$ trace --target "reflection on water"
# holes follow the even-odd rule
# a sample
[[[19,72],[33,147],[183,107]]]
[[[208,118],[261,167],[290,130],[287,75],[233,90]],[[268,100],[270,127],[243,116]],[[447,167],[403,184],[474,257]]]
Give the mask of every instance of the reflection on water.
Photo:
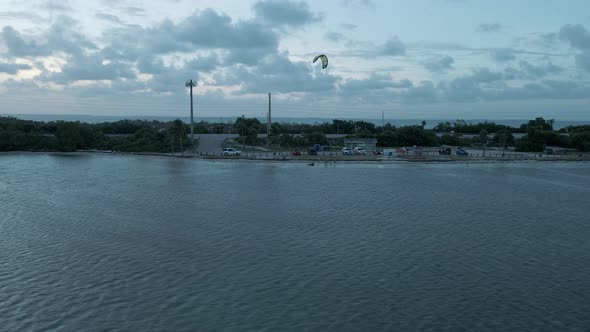
[[[86,155],[22,155],[0,155],[0,321],[3,331],[94,330],[150,331],[279,330],[364,330],[497,330],[530,331],[583,330],[590,326],[590,267],[590,225],[588,221],[590,194],[590,164],[578,163],[485,164],[317,164],[313,167],[300,163],[217,162],[149,157]]]

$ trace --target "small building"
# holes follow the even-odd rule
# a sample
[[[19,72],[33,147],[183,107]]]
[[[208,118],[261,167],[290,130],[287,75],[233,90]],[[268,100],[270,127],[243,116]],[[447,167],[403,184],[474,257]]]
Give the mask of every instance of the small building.
[[[376,151],[377,139],[375,138],[346,138],[344,141],[344,146],[347,148],[353,149],[356,147],[360,147],[364,148],[365,151],[370,152]]]

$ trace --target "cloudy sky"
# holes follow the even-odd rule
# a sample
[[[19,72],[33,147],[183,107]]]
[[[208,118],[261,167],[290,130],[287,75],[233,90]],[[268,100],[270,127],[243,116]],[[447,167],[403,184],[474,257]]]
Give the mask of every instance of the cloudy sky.
[[[199,81],[195,91],[196,115],[210,117],[265,116],[268,92],[273,92],[273,115],[281,117],[380,118],[383,111],[387,118],[436,119],[524,119],[540,116],[562,120],[590,120],[590,3],[586,0],[493,0],[325,0],[321,1],[169,0],[0,0],[0,114],[62,114],[187,116],[189,101],[184,82],[189,78]],[[330,58],[329,68],[323,70],[310,60],[321,52]]]

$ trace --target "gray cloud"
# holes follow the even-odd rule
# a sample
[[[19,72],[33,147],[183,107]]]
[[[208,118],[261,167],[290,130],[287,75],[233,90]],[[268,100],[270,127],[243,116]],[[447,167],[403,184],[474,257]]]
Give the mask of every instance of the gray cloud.
[[[118,16],[110,14],[104,13],[97,13],[96,12],[95,17],[101,20],[105,21],[119,25],[129,27],[139,27],[138,25],[130,24],[123,22]]]
[[[339,84],[339,88],[344,95],[357,94],[365,94],[367,90],[378,90],[400,88],[408,88],[412,86],[412,84],[408,79],[397,82],[393,81],[392,78],[386,75],[372,74],[369,78],[363,79],[348,79],[344,81]]]
[[[20,11],[2,11],[4,12],[0,12],[0,19],[17,19],[28,20],[34,22],[47,21],[47,19],[42,17],[39,15],[35,13]]]
[[[234,23],[230,17],[219,14],[212,10],[205,10],[196,15],[191,16],[177,25],[167,21],[154,29],[150,29],[149,33],[157,33],[159,37],[176,38],[179,42],[188,44],[197,48],[215,48],[238,49],[263,49],[267,51],[275,49],[278,45],[278,35],[269,30],[254,21],[241,21]],[[159,52],[170,51],[164,49]]]
[[[587,85],[569,81],[545,80],[537,81],[543,76],[561,71],[550,63],[540,66],[534,66],[525,62],[521,62],[521,69],[510,68],[510,70],[503,72],[494,72],[487,68],[479,68],[469,74],[447,81],[443,81],[437,85],[428,81],[424,82],[417,86],[411,86],[406,91],[402,91],[399,96],[402,102],[413,103],[455,102],[464,103],[484,101],[543,99],[574,99],[587,98]],[[519,79],[525,77],[537,79],[534,83],[528,83],[518,86],[511,86],[504,80]],[[510,72],[516,72],[517,77],[511,77]]]
[[[16,74],[18,71],[32,69],[31,65],[12,63],[0,62],[0,73],[6,73],[12,75]]]
[[[105,62],[104,58],[97,54],[87,56],[81,55],[73,57],[67,64],[63,66],[61,72],[51,73],[46,75],[47,79],[48,79],[59,84],[65,84],[82,80],[116,80],[122,78],[135,78],[135,75],[128,64],[119,62]],[[42,74],[41,79],[45,78]]]
[[[547,63],[540,65],[534,65],[528,62],[524,61],[519,61],[519,65],[522,71],[525,73],[527,77],[532,78],[538,78],[553,74],[561,73],[564,69],[551,63]]]
[[[324,36],[324,38],[331,41],[336,42],[343,40],[346,37],[341,33],[336,32],[332,31],[328,31]]]
[[[353,5],[355,6],[364,7],[372,9],[375,9],[375,3],[371,0],[343,0],[342,3],[347,6]]]
[[[283,93],[298,92],[305,92],[311,94],[335,89],[338,78],[323,71],[318,72],[316,75],[312,75],[313,68],[306,62],[293,62],[287,56],[280,54],[274,54],[263,59],[259,66],[247,68],[241,65],[234,66],[229,70],[227,70],[223,76],[217,83],[233,85],[241,85],[242,88],[238,94],[251,93],[262,93],[270,91],[275,91]]]
[[[42,9],[43,8],[50,11],[58,11],[65,12],[73,10],[69,4],[69,0],[48,0],[42,5]]]
[[[278,33],[252,20],[233,22],[230,17],[208,9],[196,13],[177,23],[167,20],[149,28],[122,28],[113,30],[109,32],[110,45],[106,46],[102,51],[105,57],[115,59],[133,61],[146,54],[159,55],[180,52],[185,53],[202,50],[224,50],[223,64],[243,63],[250,65],[254,65],[267,55],[276,53],[279,42],[279,37]]]
[[[503,74],[501,73],[491,71],[487,68],[480,68],[475,70],[470,74],[454,79],[449,82],[441,83],[441,89],[445,99],[455,102],[467,102],[480,100],[484,92],[482,85],[491,84],[501,81],[503,78]]]
[[[580,54],[576,55],[576,62],[577,66],[589,72],[590,72],[590,51],[585,51]]]
[[[391,56],[404,55],[406,50],[405,44],[396,36],[393,36],[388,39],[380,48],[379,53],[381,55],[389,55]]]
[[[559,38],[564,41],[569,42],[572,47],[582,50],[586,50],[590,49],[590,33],[583,26],[578,24],[579,25],[566,25],[561,28],[559,32]]]
[[[348,30],[353,30],[357,28],[358,26],[354,24],[350,23],[343,23],[339,25],[341,26],[341,27]]]
[[[38,44],[35,40],[27,40],[17,31],[13,27],[9,26],[5,26],[2,30],[0,37],[0,39],[8,50],[7,55],[14,56],[31,56],[46,55],[50,52],[47,49],[47,45]]]
[[[307,3],[302,1],[292,1],[267,0],[258,2],[253,6],[257,17],[261,20],[277,26],[287,26],[296,27],[320,21],[321,17],[311,12]]]
[[[477,29],[480,32],[496,32],[502,29],[504,27],[500,24],[496,23],[492,23],[490,24],[480,24]]]
[[[400,93],[399,97],[402,102],[411,104],[418,103],[431,103],[436,102],[440,99],[439,92],[436,87],[434,83],[430,81],[423,81],[418,85],[414,85],[410,86],[407,90]]]
[[[217,68],[220,64],[220,60],[216,53],[211,53],[213,54],[192,59],[185,64],[185,69],[188,71],[192,71],[204,73],[210,72]]]
[[[137,68],[141,73],[148,74],[158,74],[162,73],[168,69],[161,58],[149,55],[144,55],[139,58],[137,62]]]
[[[58,52],[62,52],[70,54],[80,54],[86,49],[97,49],[96,45],[88,40],[80,33],[76,29],[78,25],[76,21],[66,16],[60,16],[50,28],[41,36],[23,36],[21,33],[10,26],[5,26],[0,35],[0,41],[6,46],[8,56],[40,56],[49,55]]]
[[[145,14],[145,10],[142,8],[130,6],[126,6],[128,7],[121,7],[122,11],[128,15],[133,16],[144,16]]]
[[[590,34],[583,25],[568,25],[564,26],[560,29],[559,36],[560,39],[569,43],[573,47],[581,51],[581,53],[576,55],[575,59],[577,66],[586,71],[590,72]]]
[[[490,54],[493,59],[498,62],[506,62],[514,60],[516,58],[515,54],[515,50],[507,48],[502,48],[498,49],[494,49],[490,50]]]
[[[432,60],[424,64],[425,68],[432,72],[444,72],[453,68],[454,59],[452,57],[447,55],[441,58]]]

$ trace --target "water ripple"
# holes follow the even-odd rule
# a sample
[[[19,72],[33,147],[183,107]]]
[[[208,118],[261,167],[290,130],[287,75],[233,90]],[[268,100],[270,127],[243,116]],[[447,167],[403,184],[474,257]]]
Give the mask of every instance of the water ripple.
[[[307,167],[303,164],[202,162],[193,160],[100,156],[69,158],[57,155],[0,155],[0,324],[2,331],[165,331],[310,330],[335,331],[452,330],[584,331],[590,324],[588,313],[590,306],[590,225],[588,221],[590,194],[590,164],[404,165],[338,165],[334,167]]]

